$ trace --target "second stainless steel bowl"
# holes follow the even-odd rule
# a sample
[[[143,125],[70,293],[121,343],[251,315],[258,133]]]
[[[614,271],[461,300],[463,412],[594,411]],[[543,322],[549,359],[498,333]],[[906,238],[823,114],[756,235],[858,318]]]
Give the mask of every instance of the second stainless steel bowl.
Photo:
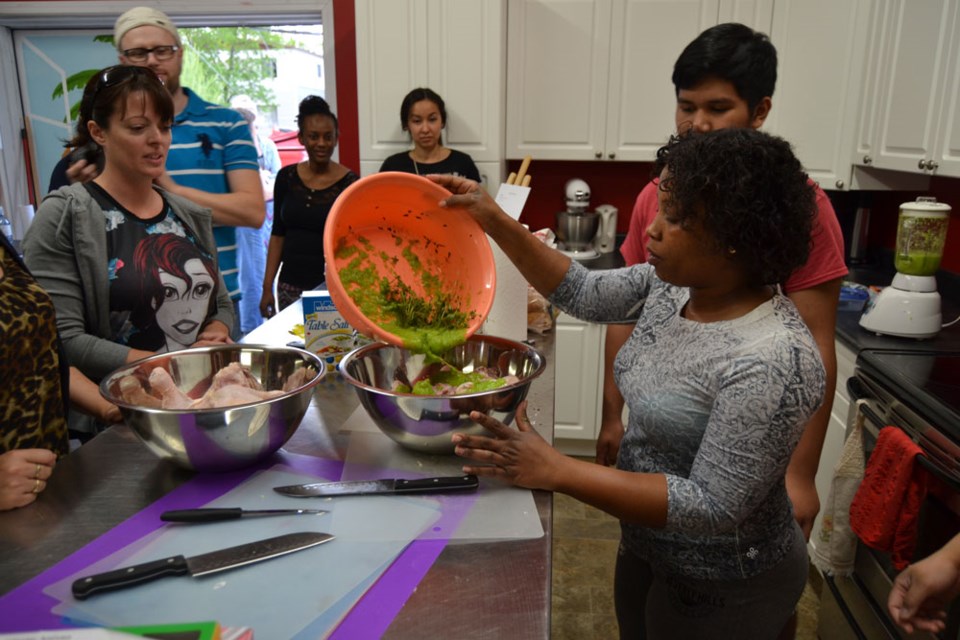
[[[391,391],[399,370],[407,372],[408,377],[414,377],[424,357],[398,347],[378,343],[361,347],[344,356],[339,366],[343,378],[356,389],[362,405],[382,432],[402,446],[413,450],[437,454],[451,454],[454,448],[451,442],[451,433],[490,434],[484,428],[469,418],[469,413],[474,410],[489,414],[507,425],[512,421],[518,404],[526,397],[531,383],[545,369],[545,359],[537,350],[523,343],[493,336],[474,335],[464,344],[443,355],[444,359],[466,372],[479,367],[498,367],[501,377],[510,374],[519,377],[519,382],[485,392],[454,396],[425,396]]]

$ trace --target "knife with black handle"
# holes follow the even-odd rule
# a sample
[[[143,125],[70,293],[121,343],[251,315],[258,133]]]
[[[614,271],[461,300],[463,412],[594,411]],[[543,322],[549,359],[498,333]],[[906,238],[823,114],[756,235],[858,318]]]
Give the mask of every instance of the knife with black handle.
[[[298,509],[244,510],[240,508],[198,508],[194,509],[172,510],[163,512],[160,516],[161,520],[168,522],[194,523],[215,522],[238,519],[246,517],[260,517],[290,515],[321,515],[328,512],[324,510]]]
[[[190,575],[196,577],[230,569],[285,555],[330,541],[335,537],[330,534],[314,532],[299,532],[275,537],[190,557],[178,555],[89,576],[76,580],[72,585],[72,593],[76,599],[81,600],[99,593],[125,588],[168,576]]]
[[[319,497],[365,495],[409,494],[475,490],[479,485],[477,475],[470,475],[413,479],[387,479],[318,483],[274,487],[274,491],[292,497]]]

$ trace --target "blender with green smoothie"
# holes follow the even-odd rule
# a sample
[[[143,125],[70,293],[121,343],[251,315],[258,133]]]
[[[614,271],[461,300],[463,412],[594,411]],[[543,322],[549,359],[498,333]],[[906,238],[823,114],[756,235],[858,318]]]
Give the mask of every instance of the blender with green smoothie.
[[[930,338],[935,336],[941,328],[940,298],[935,277],[943,255],[951,207],[931,197],[919,197],[916,201],[903,203],[900,207],[894,262],[897,272],[890,286],[882,291],[864,313],[860,321],[861,326],[876,333],[913,338]]]
[[[941,263],[949,220],[950,206],[943,203],[936,202],[935,198],[918,198],[917,202],[905,203],[901,205],[900,210],[896,243],[895,266],[898,273],[914,276],[934,276]]]

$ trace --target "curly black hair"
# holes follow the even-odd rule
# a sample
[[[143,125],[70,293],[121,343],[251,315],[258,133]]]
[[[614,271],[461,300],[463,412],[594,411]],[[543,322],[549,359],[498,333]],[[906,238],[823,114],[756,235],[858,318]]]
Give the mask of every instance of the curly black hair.
[[[673,213],[685,229],[695,222],[712,238],[716,247],[743,265],[755,284],[781,283],[808,259],[814,218],[816,211],[815,194],[800,163],[785,140],[750,128],[729,128],[706,133],[675,136],[658,151],[655,171],[659,174],[666,168],[666,178],[661,180],[659,189],[669,193]]]

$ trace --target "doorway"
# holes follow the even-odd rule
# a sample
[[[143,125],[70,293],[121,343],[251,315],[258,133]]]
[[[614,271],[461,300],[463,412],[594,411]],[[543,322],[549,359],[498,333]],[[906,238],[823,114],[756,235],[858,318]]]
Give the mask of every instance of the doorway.
[[[0,204],[9,212],[24,204],[38,205],[47,191],[51,171],[63,152],[63,144],[72,132],[70,109],[79,99],[83,87],[71,87],[67,80],[74,73],[116,64],[117,58],[112,42],[112,25],[118,14],[140,3],[115,3],[106,9],[101,3],[79,0],[65,4],[70,14],[52,14],[48,2],[0,3],[0,187]],[[190,14],[167,12],[181,30],[211,27],[241,27],[292,33],[304,46],[291,48],[291,54],[310,61],[314,72],[299,74],[294,84],[283,72],[284,64],[276,64],[272,83],[284,88],[277,92],[276,108],[264,114],[280,130],[291,128],[299,99],[310,93],[324,96],[335,110],[336,98],[333,47],[333,0],[289,0],[280,11],[272,3],[256,1],[242,5],[231,5],[227,16],[222,3],[198,0],[189,7]]]

